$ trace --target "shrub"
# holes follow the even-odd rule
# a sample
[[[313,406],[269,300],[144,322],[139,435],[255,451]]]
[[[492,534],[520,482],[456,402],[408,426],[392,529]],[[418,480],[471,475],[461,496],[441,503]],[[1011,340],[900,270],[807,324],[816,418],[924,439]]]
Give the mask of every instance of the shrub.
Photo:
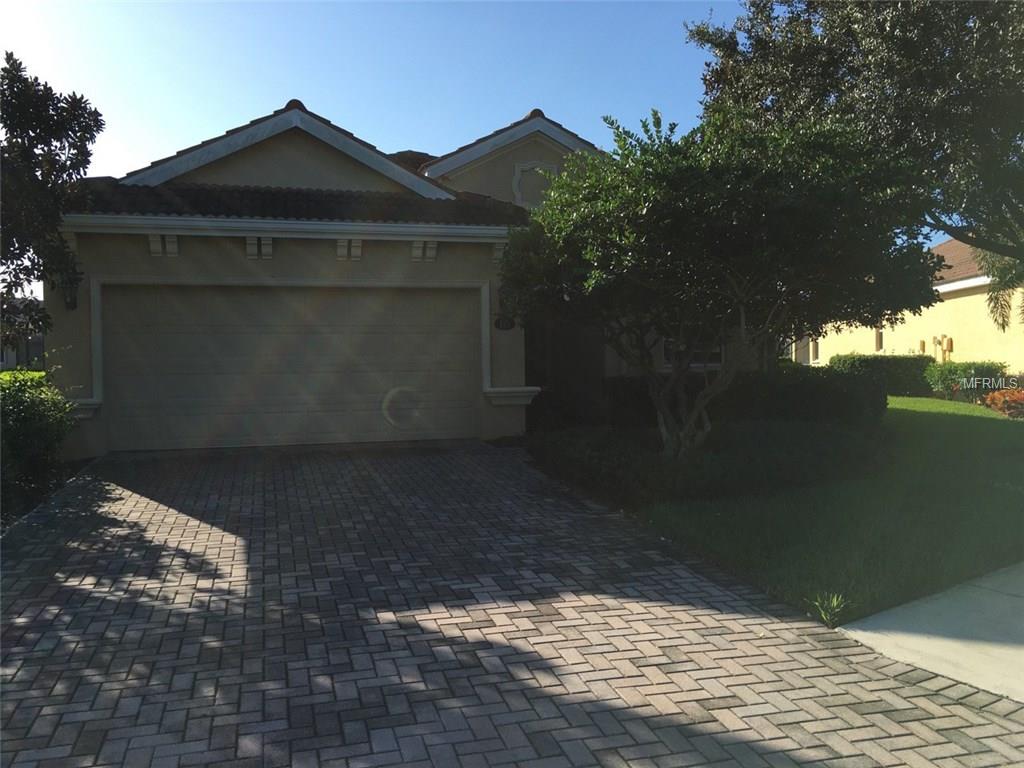
[[[879,378],[883,383],[887,395],[912,396],[926,396],[931,394],[931,388],[924,374],[928,365],[934,362],[934,358],[927,355],[880,355],[845,354],[833,356],[829,361],[829,367],[842,372],[856,373]]]
[[[815,484],[865,464],[876,452],[869,435],[838,425],[825,423],[756,421],[716,424],[706,445],[683,459],[669,460],[659,453],[659,437],[655,430],[618,431],[611,427],[579,428],[531,435],[528,443],[531,454],[541,467],[561,480],[622,504],[645,504],[660,501],[742,495],[784,487]]]
[[[2,502],[9,515],[9,503],[15,510],[28,500],[50,489],[57,475],[59,447],[74,424],[72,413],[73,406],[43,373],[18,370],[6,372],[0,378],[0,468],[2,483]]]
[[[1011,418],[1024,419],[1024,388],[1019,388],[998,389],[985,397],[985,405]]]
[[[657,460],[660,445],[656,433],[650,430],[618,431],[610,427],[574,427],[562,430],[534,433],[528,437],[528,448],[534,459],[544,468],[564,481],[584,488],[596,494],[623,500],[633,494],[620,495],[618,491],[626,491],[637,481],[639,472],[646,473],[643,462],[638,458],[642,455]]]
[[[863,372],[848,372],[826,367],[820,368],[800,366],[783,368],[766,372],[752,371],[739,373],[729,389],[710,405],[711,420],[751,420],[816,421],[855,424],[865,424],[878,421],[885,413],[887,402],[884,382],[879,377]]]
[[[1006,367],[1004,363],[988,361],[967,361],[963,362],[952,362],[932,363],[925,369],[925,376],[933,391],[941,394],[947,399],[956,399],[979,402],[990,392],[1003,388],[1005,384]]]
[[[772,371],[749,371],[739,373],[729,388],[709,405],[709,414],[714,424],[723,421],[818,421],[854,424],[875,422],[885,413],[887,402],[884,382],[878,377],[862,371],[844,371],[793,364],[780,366]],[[656,415],[644,381],[638,377],[614,377],[605,380],[609,424],[622,429],[631,430],[656,427]],[[704,384],[704,375],[694,374],[686,379],[687,396],[693,398]]]
[[[657,415],[650,396],[646,380],[639,376],[616,376],[604,378],[604,393],[606,404],[606,418],[609,424],[622,429],[630,430],[657,427]],[[685,389],[688,397],[695,397],[705,385],[705,379],[702,373],[692,372],[685,379]]]

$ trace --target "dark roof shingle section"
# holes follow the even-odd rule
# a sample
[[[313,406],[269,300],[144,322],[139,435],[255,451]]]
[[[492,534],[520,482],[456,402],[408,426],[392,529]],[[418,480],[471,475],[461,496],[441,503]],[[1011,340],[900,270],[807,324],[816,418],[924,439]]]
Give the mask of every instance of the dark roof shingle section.
[[[942,257],[948,267],[939,271],[935,278],[935,283],[943,283],[975,277],[984,273],[974,256],[974,248],[954,239],[949,239],[932,248],[932,252]]]
[[[111,178],[85,179],[82,196],[68,213],[121,214],[280,219],[284,220],[417,223],[480,225],[518,225],[526,222],[528,213],[520,207],[478,195],[460,195],[454,200],[424,198],[410,193],[200,184],[128,185]]]

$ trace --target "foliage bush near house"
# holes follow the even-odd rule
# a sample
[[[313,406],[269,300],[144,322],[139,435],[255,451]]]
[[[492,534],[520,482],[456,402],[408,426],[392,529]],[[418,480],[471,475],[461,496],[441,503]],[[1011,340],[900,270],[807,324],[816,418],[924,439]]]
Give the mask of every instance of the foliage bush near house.
[[[933,357],[926,355],[883,355],[843,354],[833,356],[829,361],[829,367],[839,371],[857,373],[879,378],[884,383],[886,395],[909,396],[928,396],[932,390],[924,374],[926,368],[935,361]]]
[[[985,405],[1011,418],[1024,419],[1024,388],[1010,388],[993,391],[985,397]]]
[[[4,516],[8,518],[27,503],[52,487],[58,476],[58,452],[61,444],[73,426],[72,405],[58,388],[51,384],[43,372],[17,370],[5,372],[0,377],[0,464]]]
[[[864,372],[800,366],[786,366],[770,371],[751,371],[738,374],[732,386],[710,409],[713,421],[758,420],[811,421],[852,424],[867,424],[876,422],[886,413],[886,384],[880,377]]]
[[[814,421],[851,424],[876,422],[884,414],[886,406],[885,386],[880,377],[861,371],[845,371],[785,364],[771,371],[750,371],[737,374],[732,386],[715,400],[709,408],[713,434],[720,423],[732,421]],[[608,424],[621,429],[642,429],[656,427],[656,413],[651,403],[645,380],[639,377],[609,377],[605,382]],[[686,378],[683,390],[692,399],[704,384],[704,375],[692,375]]]
[[[991,392],[1003,388],[1006,375],[1006,364],[990,361],[966,361],[964,362],[952,362],[932,363],[925,369],[925,376],[933,391],[940,394],[946,398],[977,402],[981,401]]]
[[[674,500],[726,497],[820,482],[865,465],[875,453],[868,433],[836,424],[763,421],[743,421],[717,425],[702,448],[683,458],[671,459],[661,453],[660,437],[655,429],[623,431],[608,427],[583,427],[531,435],[528,445],[532,456],[543,469],[559,479],[620,504],[635,505]]]

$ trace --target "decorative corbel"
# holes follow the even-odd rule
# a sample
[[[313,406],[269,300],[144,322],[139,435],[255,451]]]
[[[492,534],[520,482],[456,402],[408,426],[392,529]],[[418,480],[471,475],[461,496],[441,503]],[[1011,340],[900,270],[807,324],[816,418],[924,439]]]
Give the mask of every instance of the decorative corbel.
[[[165,255],[170,258],[177,257],[179,253],[178,248],[178,241],[176,235],[166,235],[164,238]]]
[[[271,259],[273,255],[273,239],[270,237],[259,237],[259,245],[260,257],[265,260]]]
[[[425,244],[425,248],[423,260],[428,263],[433,263],[436,261],[437,245],[437,241],[427,241]]]
[[[163,250],[162,235],[152,234],[148,236],[150,256],[159,257],[163,255]]]
[[[361,261],[361,247],[362,241],[354,239],[338,239],[336,242],[336,258],[340,261],[347,261],[345,260],[357,261]]]
[[[502,243],[497,243],[493,244],[492,259],[493,264],[500,264],[504,256],[506,244]]]
[[[412,241],[412,262],[423,262],[424,243],[423,241]]]
[[[259,255],[258,237],[253,236],[246,236],[246,256],[250,259],[257,259]]]

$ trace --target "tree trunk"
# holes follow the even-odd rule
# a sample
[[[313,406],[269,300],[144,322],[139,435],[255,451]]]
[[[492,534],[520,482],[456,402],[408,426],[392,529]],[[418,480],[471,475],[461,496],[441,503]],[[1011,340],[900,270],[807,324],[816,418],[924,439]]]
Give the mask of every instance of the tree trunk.
[[[682,448],[683,441],[680,429],[680,422],[671,404],[672,388],[666,387],[657,373],[648,374],[649,393],[656,412],[659,431],[662,441],[664,455],[670,458],[678,457]]]
[[[659,431],[662,439],[664,456],[676,459],[703,445],[710,433],[712,426],[707,410],[708,404],[729,386],[736,373],[734,366],[725,365],[718,373],[690,403],[685,393],[685,375],[678,371],[666,381],[657,373],[652,371],[647,374],[649,393],[657,415]]]

